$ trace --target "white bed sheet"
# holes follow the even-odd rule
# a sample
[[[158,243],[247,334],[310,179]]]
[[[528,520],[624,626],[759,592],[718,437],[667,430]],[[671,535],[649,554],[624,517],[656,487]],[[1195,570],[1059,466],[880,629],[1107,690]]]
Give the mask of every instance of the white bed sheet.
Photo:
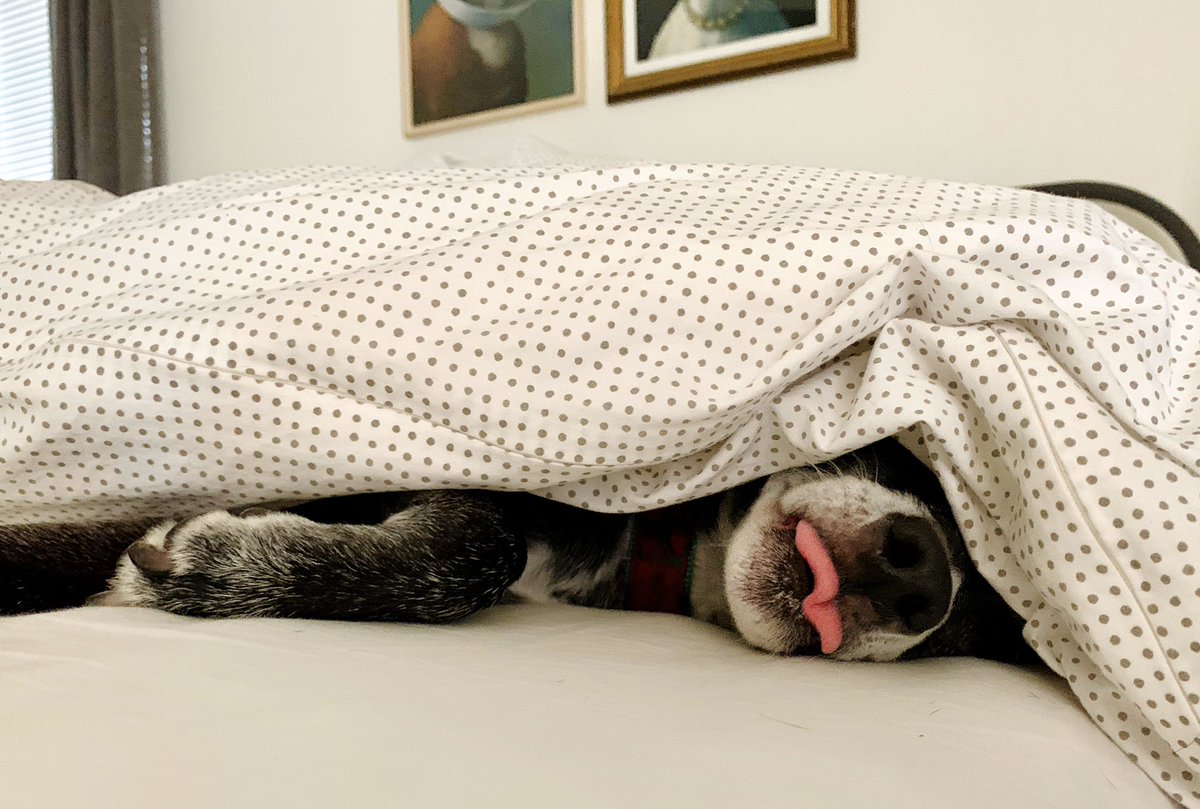
[[[137,609],[89,608],[0,620],[0,806],[12,809],[199,807],[569,807],[909,807],[1165,809],[1173,804],[1094,726],[1063,683],[1053,676],[966,659],[875,666],[777,658],[753,651],[722,630],[674,616],[604,612],[560,606],[499,607],[451,628],[271,620],[200,621]]]

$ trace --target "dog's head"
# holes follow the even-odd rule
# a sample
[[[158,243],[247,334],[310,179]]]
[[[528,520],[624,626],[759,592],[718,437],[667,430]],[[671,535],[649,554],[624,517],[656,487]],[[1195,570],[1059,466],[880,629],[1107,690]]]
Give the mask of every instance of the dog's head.
[[[735,627],[752,646],[782,654],[818,654],[821,649],[820,625],[826,635],[840,633],[833,659],[884,661],[935,656],[967,655],[1016,662],[1033,659],[1020,634],[1020,620],[973,568],[945,496],[934,475],[895,441],[887,440],[821,465],[778,472],[765,480],[729,538],[724,571],[725,592]],[[814,567],[798,548],[797,526],[802,522],[817,535],[819,556],[836,571],[838,595],[826,608],[836,611],[825,622],[806,619],[802,603],[815,589]]]

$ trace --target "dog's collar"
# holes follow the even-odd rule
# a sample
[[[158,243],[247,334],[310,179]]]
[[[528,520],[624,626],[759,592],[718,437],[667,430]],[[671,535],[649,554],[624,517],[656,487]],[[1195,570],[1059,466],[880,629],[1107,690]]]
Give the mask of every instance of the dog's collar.
[[[625,593],[625,609],[686,615],[691,613],[690,595],[695,551],[699,534],[695,510],[690,502],[634,515],[631,519],[631,533],[627,554],[627,569]]]
[[[524,12],[536,0],[527,0],[502,9],[485,8],[468,3],[463,0],[437,0],[438,5],[451,17],[468,28],[485,29],[492,28],[514,20]]]

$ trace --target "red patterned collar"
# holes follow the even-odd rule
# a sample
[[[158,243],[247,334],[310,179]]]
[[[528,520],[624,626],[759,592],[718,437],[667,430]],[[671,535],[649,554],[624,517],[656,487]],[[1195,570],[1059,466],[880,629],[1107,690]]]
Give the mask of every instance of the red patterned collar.
[[[698,534],[694,503],[686,503],[634,515],[632,522],[625,594],[625,608],[629,610],[669,613],[687,615],[691,613],[690,595],[695,550]]]

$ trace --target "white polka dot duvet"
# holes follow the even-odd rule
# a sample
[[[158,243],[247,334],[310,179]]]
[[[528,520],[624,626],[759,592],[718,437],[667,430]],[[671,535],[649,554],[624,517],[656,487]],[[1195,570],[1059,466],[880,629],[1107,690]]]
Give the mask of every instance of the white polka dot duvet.
[[[226,175],[115,199],[77,183],[0,183],[0,519],[9,522],[190,510],[255,501],[387,489],[456,486],[524,489],[597,510],[632,511],[690,498],[786,467],[829,457],[895,432],[940,474],[979,569],[1027,620],[1027,638],[1072,688],[1099,726],[1175,799],[1200,808],[1197,687],[1200,670],[1200,525],[1200,276],[1095,206],[1024,191],[826,170],[772,167],[625,165],[603,168],[564,166],[383,172],[313,169]]]

